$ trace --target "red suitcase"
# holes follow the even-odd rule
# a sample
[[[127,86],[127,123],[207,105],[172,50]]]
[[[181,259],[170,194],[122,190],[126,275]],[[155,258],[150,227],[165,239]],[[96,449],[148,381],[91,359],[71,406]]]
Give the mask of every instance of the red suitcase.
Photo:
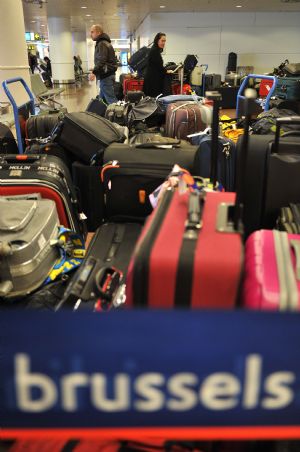
[[[226,206],[234,204],[235,200],[235,193],[208,192],[204,201],[200,200],[199,195],[195,193],[187,193],[180,195],[178,191],[167,191],[160,204],[149,218],[138,242],[128,270],[127,285],[127,306],[134,307],[169,308],[175,307],[194,308],[232,308],[236,304],[242,271],[243,255],[242,241],[239,233],[226,231],[226,220],[223,224],[221,218],[226,218]],[[197,208],[203,203],[201,209]]]
[[[131,78],[129,79],[125,79],[123,82],[123,89],[124,95],[126,95],[128,91],[143,91],[144,80],[143,79],[139,79]]]
[[[196,133],[205,130],[207,126],[211,124],[212,114],[212,107],[206,104],[204,105],[197,102],[190,101],[186,102],[180,102],[172,103],[168,105],[166,113],[166,120],[165,135],[171,137],[186,140],[188,135]]]

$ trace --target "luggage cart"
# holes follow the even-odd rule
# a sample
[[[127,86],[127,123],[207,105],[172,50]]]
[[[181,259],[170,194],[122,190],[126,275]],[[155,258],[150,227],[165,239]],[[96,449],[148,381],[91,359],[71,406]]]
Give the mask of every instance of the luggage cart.
[[[254,79],[269,80],[273,82],[272,86],[269,91],[268,95],[263,99],[256,99],[256,103],[260,106],[263,111],[265,111],[269,110],[269,106],[271,98],[275,90],[277,82],[277,78],[274,76],[262,75],[254,74],[250,74],[246,76],[246,77],[243,81],[239,89],[237,96],[236,113],[236,117],[239,118],[240,116],[240,104],[245,98],[244,94],[243,96],[244,91],[247,87],[250,79]]]
[[[28,119],[29,115],[35,115],[35,102],[34,97],[31,91],[25,81],[25,80],[20,77],[4,80],[2,83],[3,88],[12,106],[13,110],[18,145],[19,153],[22,154],[24,153],[24,147],[22,137],[20,121],[19,117],[20,113],[24,115],[25,119]],[[13,96],[10,89],[9,90],[9,85],[15,83],[21,83],[23,86],[29,97],[29,100],[23,104],[17,105],[16,101]]]

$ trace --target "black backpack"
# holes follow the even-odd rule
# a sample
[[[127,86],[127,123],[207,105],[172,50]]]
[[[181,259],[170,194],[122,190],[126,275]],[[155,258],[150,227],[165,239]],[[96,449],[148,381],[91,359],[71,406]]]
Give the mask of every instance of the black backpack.
[[[15,139],[9,127],[2,123],[0,123],[0,153],[7,154],[18,154],[18,147]]]
[[[193,69],[194,69],[198,62],[198,57],[197,59],[196,55],[187,55],[184,61],[184,72],[186,76],[187,81],[189,81],[190,75]]]
[[[236,72],[237,66],[237,54],[233,52],[230,52],[228,55],[228,59],[227,72]]]

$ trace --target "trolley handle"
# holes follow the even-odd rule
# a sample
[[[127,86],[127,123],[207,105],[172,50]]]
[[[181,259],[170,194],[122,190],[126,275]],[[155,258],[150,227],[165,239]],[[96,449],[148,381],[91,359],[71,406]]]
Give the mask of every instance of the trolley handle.
[[[277,83],[277,78],[274,76],[263,75],[255,74],[250,74],[246,76],[246,77],[243,81],[239,89],[237,96],[236,117],[240,117],[239,112],[239,100],[241,99],[245,99],[245,96],[243,95],[242,94],[247,86],[250,79],[256,79],[269,80],[273,81],[272,87],[271,88],[266,98],[264,109],[264,111],[268,110],[269,106],[270,100],[275,90]]]

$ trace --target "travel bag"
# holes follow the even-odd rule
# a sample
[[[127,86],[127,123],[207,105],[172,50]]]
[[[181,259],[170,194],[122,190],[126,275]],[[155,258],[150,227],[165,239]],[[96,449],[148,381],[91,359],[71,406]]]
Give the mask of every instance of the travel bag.
[[[125,97],[127,93],[129,91],[143,91],[144,79],[130,78],[129,79],[125,79],[123,82],[123,90]]]
[[[126,302],[129,307],[173,308],[233,308],[237,302],[241,280],[243,263],[243,248],[239,226],[240,207],[237,203],[235,193],[227,193],[218,191],[198,192],[193,185],[183,193],[179,190],[167,189],[158,205],[146,222],[130,263],[126,283]],[[216,187],[217,164],[218,124],[219,108],[221,97],[218,93],[209,93],[214,102],[212,147],[211,154],[211,184]]]
[[[139,102],[145,96],[143,92],[144,91],[127,91],[125,98],[125,101],[131,103],[135,104]]]
[[[60,224],[82,235],[85,235],[85,222],[82,216],[76,192],[68,169],[62,160],[54,156],[40,155],[2,155],[0,157],[0,195],[5,196],[20,195],[38,193],[44,198],[55,201]]]
[[[114,123],[116,123],[122,126],[124,126],[127,124],[128,114],[131,108],[130,104],[126,102],[119,102],[115,103],[109,104],[106,110],[105,117],[108,120]]]
[[[63,116],[60,112],[55,114],[39,115],[31,116],[27,119],[25,127],[25,133],[26,139],[45,138],[51,135],[52,131],[59,121]]]
[[[9,127],[4,124],[0,122],[0,152],[1,154],[5,154],[18,153],[18,147],[15,139]]]
[[[277,78],[277,82],[274,93],[273,95],[278,98],[280,99],[289,100],[300,100],[300,76],[298,75],[299,76],[289,77],[279,77]]]
[[[101,174],[101,179],[104,185],[105,197],[106,218],[112,221],[121,218],[130,218],[142,220],[151,213],[152,209],[149,196],[158,186],[162,184],[172,170],[173,166],[177,164],[181,167],[185,168],[193,174],[198,175],[197,168],[195,164],[197,152],[197,147],[189,144],[182,144],[178,140],[177,144],[171,145],[167,142],[167,149],[161,144],[146,143],[135,146],[115,143],[108,147],[104,153],[103,166]]]
[[[129,144],[132,145],[140,145],[148,143],[152,143],[154,145],[176,145],[187,146],[190,144],[186,141],[182,140],[178,140],[174,138],[167,137],[163,136],[158,130],[152,132],[150,128],[149,130],[145,132],[135,133],[129,140]]]
[[[101,182],[100,175],[102,166],[87,165],[77,161],[72,164],[72,172],[73,182],[77,190],[82,210],[86,217],[87,230],[90,232],[94,232],[100,225],[103,221],[104,217],[104,196],[103,185]]]
[[[181,139],[187,139],[187,136],[204,130],[207,126],[211,124],[212,118],[212,107],[209,105],[203,105],[196,102],[177,102],[168,105],[166,113],[166,119],[165,134],[170,137]]]
[[[133,105],[128,114],[128,126],[130,129],[134,128],[138,124],[142,123],[149,127],[160,127],[164,123],[165,119],[165,112],[155,98],[145,97],[140,100],[137,104]]]
[[[136,71],[141,74],[145,69],[147,65],[148,61],[149,54],[151,49],[152,48],[144,46],[131,55],[131,56],[128,61],[128,65],[135,71]],[[125,94],[125,90],[124,88],[124,92]]]
[[[72,154],[79,160],[89,164],[93,158],[99,154],[101,155],[104,149],[113,142],[123,142],[125,138],[124,131],[119,127],[108,120],[97,115],[98,114],[87,112],[78,112],[66,114],[58,130],[55,135],[55,141],[58,143]]]
[[[87,106],[86,111],[89,112],[94,113],[104,118],[107,107],[107,106],[103,101],[103,100],[96,97],[97,98],[92,98],[88,105]]]
[[[261,229],[271,229],[275,227],[277,218],[281,208],[287,205],[291,202],[296,203],[300,202],[300,181],[299,177],[300,167],[300,144],[299,131],[293,131],[287,132],[281,136],[281,126],[286,124],[291,125],[300,125],[300,116],[284,118],[278,118],[276,122],[276,135],[252,135],[248,137],[248,127],[245,126],[245,134],[248,148],[244,178],[246,187],[243,200],[243,220],[246,238],[253,231]],[[245,145],[245,138],[242,137],[237,144],[238,167],[240,167],[239,161],[243,153],[243,148]]]
[[[300,235],[274,230],[261,230],[253,233],[247,239],[245,250],[245,272],[243,288],[243,305],[247,308],[265,310],[299,310],[300,306],[300,277],[299,273],[300,265]]]
[[[205,91],[208,91],[218,89],[221,85],[221,75],[219,74],[205,74]]]
[[[33,144],[30,144],[25,150],[25,154],[30,154],[38,155],[36,154],[44,155],[53,156],[57,157],[63,161],[70,172],[71,170],[73,161],[75,160],[74,156],[69,152],[63,148],[58,143],[50,141],[43,144],[43,140],[32,140]]]
[[[217,179],[222,185],[226,191],[235,191],[236,160],[237,156],[235,143],[231,140],[219,135],[218,139],[217,162]],[[197,164],[199,167],[199,172],[202,177],[206,178],[210,177],[211,171],[211,154],[212,136],[211,133],[209,135],[205,134],[195,136],[191,138],[191,144],[199,146],[199,151],[197,154]]]
[[[55,201],[48,199],[40,199],[36,194],[32,199],[24,197],[0,197],[0,208],[1,212],[0,221],[0,297],[8,298],[26,295],[42,285],[59,257],[59,252],[55,244],[58,237],[59,229],[59,221]]]
[[[205,101],[203,97],[198,96],[194,95],[190,95],[184,94],[180,95],[180,94],[177,95],[173,94],[175,95],[164,96],[157,98],[157,101],[161,108],[165,109],[167,108],[169,104],[173,103],[182,102],[194,102],[205,103]]]
[[[136,243],[142,228],[141,224],[135,223],[105,223],[97,229],[88,248],[87,253],[81,267],[77,270],[69,284],[64,296],[61,301],[56,307],[56,311],[65,308],[69,308],[79,310],[85,309],[97,312],[114,308],[122,307],[125,300],[124,294],[125,288],[124,284],[130,260]]]

